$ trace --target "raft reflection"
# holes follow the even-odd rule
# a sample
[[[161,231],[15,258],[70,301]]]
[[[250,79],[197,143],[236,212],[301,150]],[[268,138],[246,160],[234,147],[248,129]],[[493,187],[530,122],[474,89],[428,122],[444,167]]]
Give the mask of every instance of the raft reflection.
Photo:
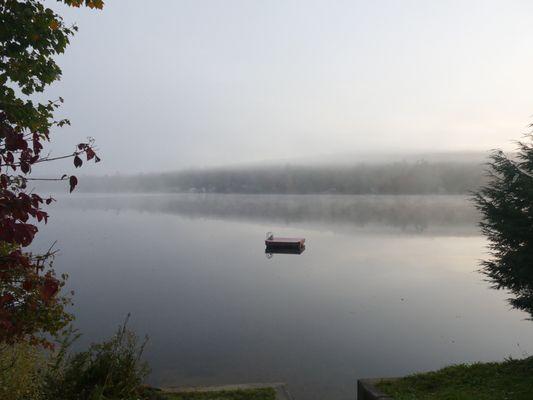
[[[300,247],[278,247],[266,246],[265,251],[267,258],[272,258],[274,254],[295,254],[299,255],[303,253],[305,250],[305,245],[304,245]]]

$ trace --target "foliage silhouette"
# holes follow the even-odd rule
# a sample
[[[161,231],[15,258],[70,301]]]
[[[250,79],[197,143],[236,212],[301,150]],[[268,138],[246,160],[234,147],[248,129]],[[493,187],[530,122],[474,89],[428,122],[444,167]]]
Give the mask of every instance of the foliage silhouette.
[[[50,197],[46,199],[31,190],[28,185],[33,168],[41,163],[67,158],[73,158],[75,167],[80,167],[83,162],[80,156],[84,155],[87,160],[100,161],[94,150],[93,140],[78,144],[72,153],[54,157],[43,153],[43,143],[49,141],[52,128],[71,124],[67,119],[56,120],[53,115],[63,101],[62,97],[42,103],[35,100],[35,96],[61,77],[61,70],[53,58],[64,52],[72,35],[77,30],[76,26],[66,26],[61,17],[38,0],[2,0],[0,4],[0,343],[12,343],[28,339],[35,344],[52,345],[41,333],[55,334],[69,322],[70,316],[63,310],[69,299],[59,294],[67,276],[57,277],[51,267],[52,249],[43,255],[28,254],[25,248],[31,244],[38,230],[34,222],[47,222],[49,216],[42,208],[55,200]],[[70,6],[79,7],[83,5],[98,9],[103,7],[103,0],[57,0]],[[77,177],[64,175],[54,180],[68,180],[71,193],[77,185]]]
[[[484,217],[480,225],[483,233],[488,237],[492,258],[482,261],[482,271],[488,278],[494,288],[509,290],[514,297],[510,299],[511,306],[527,312],[533,316],[533,134],[529,134],[524,141],[518,143],[518,151],[515,161],[499,150],[493,151],[488,168],[488,183],[474,195],[474,202]]]

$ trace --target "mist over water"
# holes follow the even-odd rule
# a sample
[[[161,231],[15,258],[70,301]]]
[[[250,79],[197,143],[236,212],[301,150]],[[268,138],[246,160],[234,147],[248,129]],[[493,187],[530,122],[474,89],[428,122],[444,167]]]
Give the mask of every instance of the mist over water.
[[[341,232],[359,230],[389,232],[401,234],[454,235],[470,236],[480,234],[476,224],[480,217],[467,196],[446,195],[436,196],[412,195],[383,196],[375,195],[262,195],[230,194],[120,194],[113,195],[95,194],[60,196],[62,207],[121,212],[125,210],[135,210],[143,212],[171,214],[193,219],[204,218],[234,221],[247,221],[329,229]]]
[[[533,82],[533,2],[492,0],[451,1],[203,0],[158,1],[0,0],[2,14],[0,76],[0,219],[6,288],[0,294],[5,332],[21,340],[32,330],[48,332],[58,325],[58,308],[42,314],[35,307],[53,308],[63,286],[46,274],[50,245],[58,243],[52,266],[59,276],[69,275],[66,290],[73,290],[74,325],[83,335],[72,350],[109,338],[129,313],[132,331],[150,336],[144,355],[152,369],[149,386],[200,386],[258,382],[285,382],[296,400],[354,400],[356,382],[359,378],[401,376],[463,362],[496,361],[533,354],[533,324],[522,310],[533,310],[533,275],[523,272],[533,264],[531,218],[532,150],[511,142],[530,130]],[[265,234],[305,239],[306,249],[299,255],[265,250]],[[507,301],[510,294],[490,288],[487,275],[494,286],[510,288],[518,301]]]
[[[477,271],[479,259],[486,256],[485,241],[476,227],[477,213],[464,196],[219,195],[215,194],[80,194],[64,197],[51,209],[52,221],[42,228],[37,248],[44,248],[57,239],[62,250],[56,261],[56,269],[70,272],[69,287],[75,290],[76,325],[84,334],[78,346],[109,336],[128,312],[132,313],[132,328],[151,337],[146,355],[152,367],[151,383],[162,385],[204,385],[245,382],[285,381],[296,399],[353,399],[356,378],[379,376],[394,376],[437,368],[451,363],[501,359],[533,352],[533,328],[524,313],[509,309],[505,293],[490,290]],[[307,248],[301,255],[275,254],[270,260],[265,256],[264,239],[267,230],[282,236],[305,236]]]
[[[161,173],[139,174],[120,174],[83,177],[79,188],[81,192],[118,193],[124,192],[133,193],[234,193],[257,194],[430,194],[448,194],[453,195],[470,193],[486,181],[486,177],[483,171],[484,163],[476,157],[450,153],[443,159],[436,158],[430,161],[423,158],[396,160],[392,159],[368,162],[333,163],[294,164],[242,165],[213,168],[200,168]],[[45,190],[59,190],[60,184],[41,181],[39,187]]]

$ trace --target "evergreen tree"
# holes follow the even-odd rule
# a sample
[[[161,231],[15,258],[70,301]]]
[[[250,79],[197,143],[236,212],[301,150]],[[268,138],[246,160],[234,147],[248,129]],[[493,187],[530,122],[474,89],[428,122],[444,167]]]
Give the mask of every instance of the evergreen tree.
[[[508,157],[500,150],[494,151],[491,155],[487,171],[489,180],[487,184],[474,194],[474,201],[483,218],[480,224],[483,233],[488,239],[492,258],[482,261],[482,271],[488,278],[494,288],[508,290],[514,296],[510,301],[513,307],[529,312],[533,317],[533,134],[528,134],[524,141],[519,142],[516,156],[512,158]]]

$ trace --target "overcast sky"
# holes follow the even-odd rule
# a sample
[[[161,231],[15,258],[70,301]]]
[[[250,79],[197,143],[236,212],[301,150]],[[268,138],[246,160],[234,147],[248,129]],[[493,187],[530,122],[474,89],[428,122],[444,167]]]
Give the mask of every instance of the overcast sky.
[[[496,147],[511,148],[511,141],[519,138],[533,118],[533,1],[421,1],[206,0],[107,0],[104,11],[59,8],[67,21],[76,22],[80,29],[64,56],[59,59],[64,78],[47,93],[51,97],[61,94],[66,102],[62,111],[74,124],[55,133],[54,154],[69,150],[85,136],[95,136],[103,161],[99,166],[84,169],[83,173],[121,173],[162,170],[341,154],[466,150],[485,150]]]

